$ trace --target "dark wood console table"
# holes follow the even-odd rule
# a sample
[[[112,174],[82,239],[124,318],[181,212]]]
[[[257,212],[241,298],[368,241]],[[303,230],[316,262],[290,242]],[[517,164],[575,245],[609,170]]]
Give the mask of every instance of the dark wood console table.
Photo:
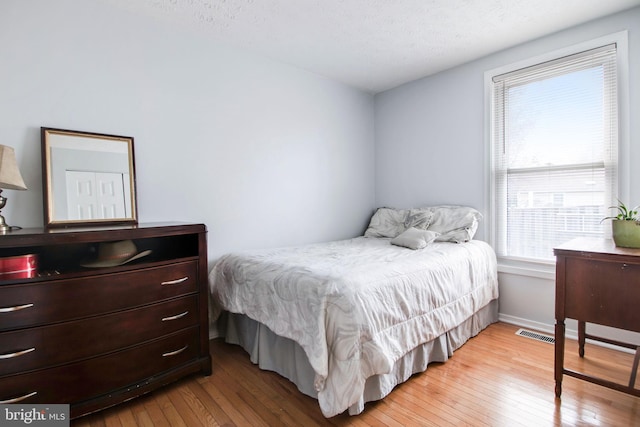
[[[617,248],[611,240],[588,238],[581,238],[573,240],[554,249],[556,257],[555,354],[555,392],[557,397],[561,396],[563,375],[567,375],[640,397],[640,389],[634,388],[640,355],[640,348],[636,345],[587,334],[585,323],[592,323],[636,332],[640,332],[640,249]],[[636,351],[628,386],[564,368],[565,332],[565,318],[570,318],[578,321],[579,351],[580,357],[584,357],[584,343],[586,338],[637,350]]]

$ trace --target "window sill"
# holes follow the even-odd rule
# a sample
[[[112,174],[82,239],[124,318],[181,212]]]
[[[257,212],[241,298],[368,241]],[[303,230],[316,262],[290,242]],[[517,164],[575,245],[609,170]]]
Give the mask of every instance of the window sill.
[[[549,280],[555,280],[555,263],[551,261],[547,262],[541,262],[529,261],[505,258],[498,258],[498,272],[501,273],[531,277]]]

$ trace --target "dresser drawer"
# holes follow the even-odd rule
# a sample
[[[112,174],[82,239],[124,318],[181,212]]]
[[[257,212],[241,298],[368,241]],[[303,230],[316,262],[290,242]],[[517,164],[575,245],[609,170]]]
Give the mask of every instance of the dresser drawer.
[[[197,278],[198,270],[196,261],[188,261],[160,267],[146,268],[134,271],[97,275],[84,278],[57,280],[39,283],[0,286],[0,330],[71,320],[138,306],[197,292]]]
[[[0,383],[0,403],[49,403],[60,404],[81,402],[129,386],[198,359],[198,327],[193,327],[158,340],[153,341],[116,353],[54,368],[1,378]]]
[[[28,371],[70,362],[113,351],[166,335],[197,324],[198,320],[197,296],[194,295],[151,305],[87,319],[0,333],[0,377],[22,371]]]
[[[566,257],[566,270],[570,272],[565,281],[565,293],[564,302],[565,317],[612,327],[624,329],[630,329],[634,325],[640,325],[640,291],[640,267],[639,263],[594,260],[589,258]],[[625,310],[624,307],[634,307],[637,309]]]

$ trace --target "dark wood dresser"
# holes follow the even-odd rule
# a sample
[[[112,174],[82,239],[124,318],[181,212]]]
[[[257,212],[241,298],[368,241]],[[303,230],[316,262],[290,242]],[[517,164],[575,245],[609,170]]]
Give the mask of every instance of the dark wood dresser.
[[[586,322],[640,333],[640,249],[617,248],[611,240],[588,238],[579,238],[553,249],[557,259],[556,266],[555,339],[555,392],[557,397],[561,396],[563,375],[567,375],[640,397],[640,389],[635,387],[636,376],[640,359],[640,346],[586,333]],[[569,369],[564,368],[565,334],[565,318],[578,320],[579,357],[585,357],[585,338],[636,350],[635,356],[628,384],[620,384]]]
[[[36,254],[37,274],[31,278],[0,280],[0,403],[62,403],[71,405],[71,417],[76,418],[138,396],[187,375],[196,373],[211,374],[208,333],[206,226],[199,224],[157,223],[121,226],[66,229],[24,229],[0,236],[0,257]],[[89,268],[79,266],[101,243],[132,239],[138,251],[152,251],[148,255],[129,263],[115,267]]]

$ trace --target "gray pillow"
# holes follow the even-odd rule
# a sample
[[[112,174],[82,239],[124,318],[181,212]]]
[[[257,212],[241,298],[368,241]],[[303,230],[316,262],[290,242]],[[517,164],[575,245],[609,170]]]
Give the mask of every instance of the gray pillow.
[[[413,227],[406,230],[396,237],[391,240],[391,244],[416,250],[417,249],[422,249],[435,240],[439,235],[439,233],[432,231],[420,229]]]

